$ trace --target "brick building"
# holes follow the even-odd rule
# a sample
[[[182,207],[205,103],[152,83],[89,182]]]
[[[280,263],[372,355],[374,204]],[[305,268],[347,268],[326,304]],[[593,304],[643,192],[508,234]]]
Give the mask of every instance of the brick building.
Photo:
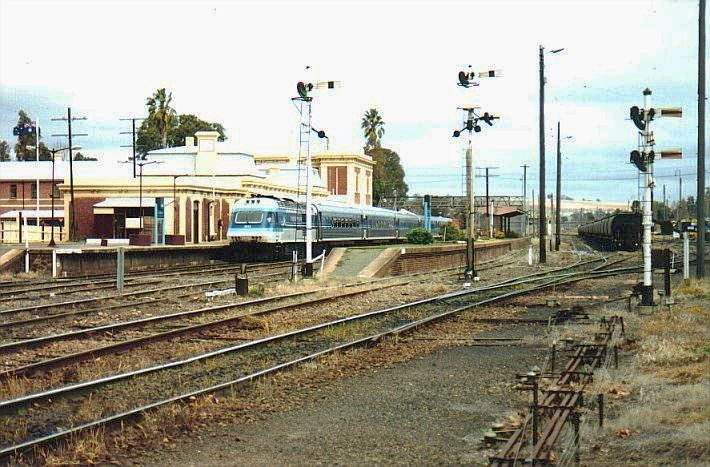
[[[305,194],[305,169],[296,165],[296,159],[289,156],[254,156],[217,141],[218,132],[198,132],[194,138],[188,138],[184,146],[156,150],[148,153],[142,169],[143,177],[133,177],[133,164],[103,161],[74,161],[74,206],[70,203],[68,162],[56,161],[54,190],[57,212],[55,222],[62,226],[62,240],[66,239],[72,215],[75,217],[78,238],[129,238],[133,235],[147,236],[153,242],[173,241],[191,243],[225,239],[231,206],[237,198],[260,194],[296,198]],[[365,205],[371,203],[373,162],[367,155],[327,153],[314,155],[314,200],[333,197],[351,204]],[[6,232],[19,231],[22,220],[11,212],[18,211],[22,217],[35,207],[36,200],[31,197],[34,177],[40,174],[40,208],[44,211],[49,208],[52,199],[51,162],[0,162],[0,226],[4,226]],[[45,241],[39,232],[29,238],[33,241]],[[50,220],[40,217],[40,226],[51,225]],[[9,237],[5,242],[17,241],[20,234]]]

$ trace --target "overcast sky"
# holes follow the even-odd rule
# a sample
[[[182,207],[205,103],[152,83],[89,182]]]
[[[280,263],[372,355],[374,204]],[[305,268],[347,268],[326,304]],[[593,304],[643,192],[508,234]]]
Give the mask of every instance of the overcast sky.
[[[538,128],[538,46],[565,51],[546,57],[548,176],[554,176],[555,126],[561,120],[563,134],[574,138],[563,143],[565,192],[577,198],[635,199],[637,191],[635,169],[628,164],[629,152],[636,144],[636,129],[628,119],[628,107],[642,104],[641,90],[652,88],[654,106],[683,106],[684,118],[659,120],[654,127],[658,148],[683,148],[684,160],[656,163],[660,183],[667,183],[669,197],[677,196],[677,179],[663,177],[680,169],[684,177],[684,194],[694,193],[697,150],[697,1],[459,1],[324,2],[53,1],[45,2],[0,0],[0,138],[15,142],[11,132],[21,107],[40,120],[45,134],[66,132],[59,122],[48,122],[71,106],[75,114],[89,119],[74,126],[89,137],[80,139],[85,152],[111,157],[127,157],[130,138],[118,134],[130,127],[118,118],[146,115],[145,98],[161,86],[173,92],[175,110],[225,124],[230,143],[248,153],[297,152],[298,115],[291,101],[297,80],[342,80],[343,88],[315,93],[312,122],[330,135],[331,149],[362,152],[363,138],[359,123],[365,110],[376,106],[386,122],[383,145],[400,153],[412,192],[460,193],[463,138],[453,139],[450,134],[463,123],[458,106],[473,103],[502,116],[500,121],[474,136],[476,164],[497,166],[500,176],[492,181],[493,192],[520,194],[521,163],[530,163],[528,193],[537,188]],[[504,77],[482,80],[478,88],[464,89],[456,85],[458,71],[467,67],[503,69]],[[63,142],[47,136],[49,145]]]

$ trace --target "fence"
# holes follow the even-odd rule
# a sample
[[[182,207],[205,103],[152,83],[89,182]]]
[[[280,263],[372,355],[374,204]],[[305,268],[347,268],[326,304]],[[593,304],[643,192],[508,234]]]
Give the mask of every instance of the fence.
[[[15,222],[11,227],[0,221],[0,244],[16,244],[23,243],[27,240],[31,243],[49,242],[52,236],[52,227],[48,225],[40,225],[39,227],[35,225],[29,225],[25,228],[24,226],[18,229]],[[54,239],[58,242],[65,240],[66,234],[64,226],[54,226]]]

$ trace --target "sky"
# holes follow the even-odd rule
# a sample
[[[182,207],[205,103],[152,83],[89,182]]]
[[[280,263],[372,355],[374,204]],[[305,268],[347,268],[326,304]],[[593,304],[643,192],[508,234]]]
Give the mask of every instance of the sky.
[[[230,144],[245,152],[263,154],[298,152],[298,114],[292,102],[297,81],[338,80],[342,87],[314,92],[313,126],[329,134],[331,151],[360,152],[364,142],[360,122],[366,109],[377,108],[386,123],[382,145],[399,153],[411,193],[461,194],[464,150],[468,138],[452,138],[453,130],[462,127],[461,106],[476,105],[502,118],[473,137],[475,165],[492,167],[491,194],[522,194],[522,164],[529,164],[527,195],[538,192],[538,128],[539,46],[563,52],[545,55],[547,191],[551,193],[555,174],[556,124],[560,120],[563,139],[563,193],[574,198],[626,201],[638,198],[637,171],[629,162],[629,152],[636,147],[637,130],[628,117],[630,105],[642,105],[642,89],[651,88],[654,107],[683,107],[683,119],[658,119],[653,125],[658,149],[682,148],[683,160],[655,163],[659,189],[664,183],[669,200],[678,198],[678,172],[682,175],[684,196],[695,193],[697,153],[697,0],[631,1],[318,1],[314,2],[236,1],[64,1],[0,0],[0,138],[14,143],[12,132],[20,108],[39,119],[47,145],[64,145],[66,140],[48,135],[66,133],[65,123],[49,120],[66,115],[66,108],[88,120],[74,123],[74,132],[89,134],[76,140],[85,153],[107,158],[127,158],[130,123],[120,118],[146,116],[145,99],[161,86],[172,92],[174,109],[225,125]],[[479,80],[479,86],[466,89],[456,85],[459,70],[502,69],[503,76]],[[476,193],[481,193],[483,179],[476,178]],[[311,147],[324,148],[316,138]]]

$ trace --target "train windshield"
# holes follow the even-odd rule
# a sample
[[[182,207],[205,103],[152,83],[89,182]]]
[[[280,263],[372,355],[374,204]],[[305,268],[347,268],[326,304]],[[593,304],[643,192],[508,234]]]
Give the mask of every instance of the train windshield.
[[[235,220],[236,223],[249,224],[261,224],[263,217],[264,212],[258,211],[238,211]]]

